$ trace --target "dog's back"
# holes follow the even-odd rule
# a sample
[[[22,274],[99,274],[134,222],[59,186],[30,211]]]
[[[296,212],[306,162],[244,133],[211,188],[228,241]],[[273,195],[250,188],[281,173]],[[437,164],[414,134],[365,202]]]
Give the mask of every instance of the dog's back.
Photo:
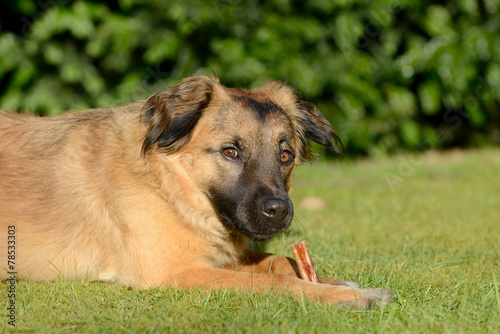
[[[71,154],[75,151],[75,147],[71,145],[72,137],[76,137],[83,147],[89,142],[85,137],[91,137],[99,131],[90,131],[102,125],[101,121],[110,117],[110,113],[102,111],[92,111],[47,118],[22,115],[0,111],[0,222],[4,223],[9,220],[13,222],[22,222],[27,220],[24,216],[35,204],[29,202],[34,199],[41,200],[40,196],[45,197],[50,196],[51,185],[57,182],[56,178],[60,177],[58,169],[62,161],[71,162]],[[94,144],[98,138],[93,137]],[[93,148],[89,147],[84,150],[90,150]]]
[[[27,220],[37,221],[36,217],[28,217],[31,208],[40,206],[33,202],[39,200],[42,193],[48,196],[47,192],[53,182],[51,170],[54,166],[54,161],[58,156],[63,144],[62,139],[70,126],[70,122],[66,124],[55,119],[48,119],[10,113],[0,111],[0,222],[2,226],[0,233],[5,233],[6,225],[21,224]]]
[[[9,225],[15,227],[16,270],[22,273],[24,268],[28,268],[32,279],[53,279],[61,275],[70,275],[77,277],[95,274],[89,271],[98,254],[76,254],[81,246],[97,243],[97,239],[82,238],[81,236],[96,235],[95,227],[84,223],[92,220],[88,213],[105,213],[96,208],[99,204],[100,187],[106,181],[101,178],[106,161],[98,158],[100,155],[117,156],[109,152],[116,149],[106,144],[109,142],[105,136],[119,136],[116,123],[131,117],[139,117],[138,113],[130,115],[125,109],[98,109],[48,118],[22,115],[0,111],[0,239],[2,245],[8,238]],[[74,268],[74,260],[78,256],[79,263],[86,266],[85,272],[80,273],[78,268]],[[7,262],[7,252],[0,252],[0,262],[3,268]],[[54,259],[53,268],[47,268],[47,259]],[[8,277],[5,270],[0,270],[0,280]],[[60,254],[66,254],[64,259],[56,261]],[[81,257],[88,258],[88,263],[82,262]],[[66,249],[70,243],[72,251]]]

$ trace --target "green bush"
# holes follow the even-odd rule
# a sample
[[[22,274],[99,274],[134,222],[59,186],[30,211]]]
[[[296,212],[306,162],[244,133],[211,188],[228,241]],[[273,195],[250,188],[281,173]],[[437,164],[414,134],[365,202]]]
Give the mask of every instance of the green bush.
[[[51,115],[67,109],[79,109],[129,102],[146,97],[190,75],[215,71],[225,85],[251,88],[273,79],[285,81],[303,94],[304,99],[313,101],[335,125],[344,140],[349,154],[379,155],[400,150],[419,150],[429,148],[478,145],[500,142],[500,85],[500,3],[492,0],[461,0],[440,2],[403,0],[399,1],[325,0],[294,1],[196,0],[123,0],[110,4],[91,1],[39,1],[23,0],[0,5],[0,108],[11,110],[29,110],[39,114]]]

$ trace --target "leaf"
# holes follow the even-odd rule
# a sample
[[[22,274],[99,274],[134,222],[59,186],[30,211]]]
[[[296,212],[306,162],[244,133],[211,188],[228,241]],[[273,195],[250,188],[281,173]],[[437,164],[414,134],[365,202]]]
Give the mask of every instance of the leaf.
[[[386,91],[390,113],[392,115],[396,117],[406,117],[413,116],[417,110],[416,101],[414,94],[408,89],[400,86],[393,86],[391,85],[386,87]]]
[[[36,69],[33,63],[29,61],[25,60],[20,65],[16,70],[12,79],[11,83],[11,87],[21,89],[25,88],[28,83],[33,80],[36,74]]]
[[[424,25],[428,33],[432,36],[442,36],[453,37],[455,36],[455,32],[451,24],[451,17],[450,13],[446,8],[439,5],[432,5],[427,8],[427,12],[425,16]]]
[[[483,127],[486,123],[486,118],[480,107],[479,101],[478,101],[476,97],[475,97],[471,95],[465,99],[465,108],[467,112],[469,122],[474,128],[479,129]]]
[[[48,64],[55,65],[59,65],[63,62],[64,58],[64,52],[60,44],[53,42],[49,42],[49,44],[48,42],[43,50],[44,56],[44,57]]]
[[[400,125],[400,131],[401,137],[405,146],[411,149],[415,149],[424,144],[421,142],[419,126],[417,123],[411,120],[404,120]]]
[[[441,111],[441,87],[436,80],[430,80],[420,85],[418,92],[419,99],[422,107],[423,112],[428,115],[435,115]]]

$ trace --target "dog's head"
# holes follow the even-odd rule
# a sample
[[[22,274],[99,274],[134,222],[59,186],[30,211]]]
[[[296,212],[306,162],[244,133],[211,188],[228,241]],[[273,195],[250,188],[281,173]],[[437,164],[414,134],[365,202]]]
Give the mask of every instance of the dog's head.
[[[278,82],[270,83],[256,91],[226,88],[220,84],[217,78],[196,76],[188,78],[181,83],[149,98],[143,109],[143,118],[148,127],[143,146],[143,155],[153,154],[176,155],[181,161],[185,173],[200,191],[204,193],[223,224],[228,229],[242,234],[255,241],[266,240],[287,229],[293,219],[293,206],[288,194],[292,182],[294,167],[303,160],[309,160],[311,156],[308,140],[312,140],[341,154],[337,144],[340,140],[327,121],[313,104],[300,100],[292,89]]]

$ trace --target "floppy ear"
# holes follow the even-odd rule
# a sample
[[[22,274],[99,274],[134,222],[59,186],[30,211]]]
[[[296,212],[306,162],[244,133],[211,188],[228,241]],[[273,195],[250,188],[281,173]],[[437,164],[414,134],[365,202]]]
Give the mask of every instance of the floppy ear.
[[[218,83],[218,79],[215,76],[211,78],[204,76],[194,76],[187,79],[163,92],[152,95],[147,101],[143,108],[142,120],[148,124],[148,127],[142,148],[142,153],[145,154],[151,150],[156,145],[159,151],[166,152],[174,152],[183,146],[189,139],[191,132],[198,121],[204,108],[209,104],[213,90],[213,85]]]
[[[300,151],[301,159],[311,161],[312,154],[308,144],[308,138],[319,144],[326,147],[331,148],[340,156],[344,156],[339,147],[344,148],[341,140],[337,133],[333,130],[332,126],[324,117],[315,105],[312,103],[304,101],[298,101],[297,105],[299,113],[296,117],[299,125],[298,127],[299,137],[302,145]]]

